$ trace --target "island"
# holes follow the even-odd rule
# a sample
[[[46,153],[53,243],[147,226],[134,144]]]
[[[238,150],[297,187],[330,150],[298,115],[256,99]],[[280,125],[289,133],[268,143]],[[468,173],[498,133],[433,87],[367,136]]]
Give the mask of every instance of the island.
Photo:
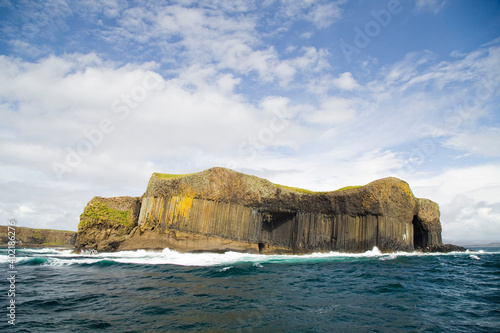
[[[146,249],[156,250],[167,248],[183,252],[221,252],[232,251],[268,254],[299,254],[336,251],[343,252],[365,252],[376,247],[385,252],[422,250],[427,251],[452,251],[465,249],[450,244],[442,244],[439,205],[431,200],[416,198],[405,181],[392,177],[380,179],[363,186],[350,186],[335,191],[317,192],[275,184],[265,179],[224,168],[216,167],[198,173],[182,175],[155,173],[151,176],[145,193],[140,197],[94,197],[87,205],[81,215],[75,247],[79,250],[116,251]]]
[[[11,235],[15,235],[16,247],[22,247],[26,248],[35,247],[48,247],[52,248],[57,247],[74,248],[77,235],[77,233],[73,231],[46,229],[41,229],[15,226],[9,230],[9,226],[0,226],[0,247],[7,247],[9,243]],[[14,229],[14,233],[8,233]]]

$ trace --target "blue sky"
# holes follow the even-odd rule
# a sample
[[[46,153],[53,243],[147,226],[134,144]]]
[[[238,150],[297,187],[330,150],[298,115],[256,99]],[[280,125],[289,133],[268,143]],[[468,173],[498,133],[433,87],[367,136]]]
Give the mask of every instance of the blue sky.
[[[5,1],[0,1],[0,219],[16,218],[21,226],[76,230],[83,207],[94,196],[142,195],[152,172],[191,173],[219,165],[266,178],[273,182],[316,190],[333,190],[347,185],[364,184],[382,177],[396,176],[409,182],[416,196],[429,198],[440,204],[444,239],[451,242],[500,241],[500,3],[496,1],[449,0],[319,1],[266,0],[258,1],[94,1]]]

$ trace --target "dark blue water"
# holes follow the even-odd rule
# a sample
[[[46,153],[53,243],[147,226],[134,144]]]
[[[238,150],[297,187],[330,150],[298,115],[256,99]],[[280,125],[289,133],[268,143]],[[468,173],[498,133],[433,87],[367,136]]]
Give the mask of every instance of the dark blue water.
[[[182,254],[167,250],[155,253],[142,251],[92,255],[75,255],[66,250],[26,249],[16,253],[15,326],[8,324],[9,287],[6,249],[1,249],[0,256],[4,270],[2,297],[2,317],[0,328],[2,332],[500,332],[500,249],[486,249],[482,252],[440,255],[429,254],[425,255],[408,254],[384,255],[376,251],[358,255],[269,256],[230,253],[224,254]]]

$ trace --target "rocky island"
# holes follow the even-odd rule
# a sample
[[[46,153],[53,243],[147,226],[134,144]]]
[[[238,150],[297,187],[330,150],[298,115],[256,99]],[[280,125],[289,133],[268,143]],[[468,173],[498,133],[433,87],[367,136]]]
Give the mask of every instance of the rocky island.
[[[77,235],[77,233],[73,231],[56,230],[48,229],[39,229],[15,226],[16,247],[63,247],[70,248],[74,247]],[[9,242],[9,231],[8,226],[0,226],[0,247],[7,247]]]
[[[354,186],[328,192],[316,192],[274,184],[264,179],[223,168],[212,168],[195,174],[177,175],[154,173],[150,179],[147,189],[142,197],[117,197],[111,198],[95,197],[88,203],[81,215],[75,247],[79,249],[94,249],[100,251],[109,251],[168,248],[185,252],[209,251],[214,252],[234,251],[270,254],[325,252],[333,251],[348,252],[364,252],[376,246],[382,251],[412,251],[416,249],[439,251],[460,250],[461,248],[442,244],[439,205],[427,199],[415,198],[407,182],[392,177],[377,180],[364,186]]]

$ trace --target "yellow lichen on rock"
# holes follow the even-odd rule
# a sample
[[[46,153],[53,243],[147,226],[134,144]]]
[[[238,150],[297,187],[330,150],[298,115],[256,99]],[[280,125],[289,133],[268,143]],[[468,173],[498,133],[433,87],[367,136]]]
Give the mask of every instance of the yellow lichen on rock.
[[[175,222],[182,222],[187,220],[193,203],[193,197],[173,197],[169,199],[168,210],[168,214],[169,212],[168,218],[165,219],[168,226],[171,226]]]

